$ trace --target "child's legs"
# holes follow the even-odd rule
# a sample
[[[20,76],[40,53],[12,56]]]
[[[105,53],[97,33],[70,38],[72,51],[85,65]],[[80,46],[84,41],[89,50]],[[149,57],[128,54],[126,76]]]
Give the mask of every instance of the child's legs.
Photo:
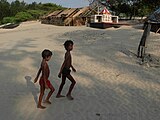
[[[41,106],[42,100],[44,95],[45,87],[44,85],[40,85],[40,93],[39,97],[38,106]]]
[[[46,99],[48,102],[52,94],[55,90],[51,83],[50,83],[49,87],[50,91],[48,94],[47,98]]]
[[[67,95],[71,95],[72,90],[74,87],[76,83],[76,82],[72,76],[71,75],[67,75],[67,77],[71,82],[71,84],[68,92]]]
[[[66,76],[64,75],[62,75],[62,81],[60,85],[59,90],[57,94],[58,95],[60,95],[64,85],[66,80]]]

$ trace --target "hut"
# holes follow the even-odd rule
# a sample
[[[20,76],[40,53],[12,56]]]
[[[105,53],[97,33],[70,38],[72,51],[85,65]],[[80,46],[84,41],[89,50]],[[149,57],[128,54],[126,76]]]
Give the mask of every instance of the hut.
[[[46,16],[41,19],[41,23],[46,24],[61,25],[65,25],[64,20],[69,17],[75,15],[73,14],[77,13],[78,9],[76,8],[70,8],[68,9],[62,10],[58,10],[53,12]]]
[[[144,28],[149,22],[151,25],[151,31],[153,32],[160,33],[160,8],[158,9],[154,12],[148,17],[147,18],[145,21]]]
[[[89,14],[86,16],[84,16],[85,13],[91,10],[89,10],[89,7],[84,7],[80,9],[79,10],[76,14],[73,14],[75,15],[68,17],[70,18],[65,19],[64,24],[65,22],[65,25],[79,26],[87,24]]]
[[[150,33],[150,31],[157,33],[160,33],[160,8],[158,9],[150,15],[150,16],[145,19],[144,27],[144,31],[139,44],[137,53],[137,57],[143,58],[142,59],[142,61],[144,61],[145,53],[145,49],[147,48],[147,44],[146,44],[148,37]]]
[[[61,13],[63,10],[59,10],[55,11],[46,16],[42,17],[41,19],[41,23],[46,24],[55,24],[56,23],[56,19],[55,19],[57,15]]]
[[[72,19],[72,16],[78,12],[80,10],[77,8],[69,8],[71,9],[67,9],[61,12],[61,13],[56,16],[57,21],[57,25],[70,26],[72,26],[72,22],[71,24],[72,21],[70,22],[66,22],[67,20],[68,19]]]
[[[61,10],[55,11],[52,13],[46,16],[41,19],[41,23],[46,24],[50,24],[64,26],[79,26],[87,24],[87,23],[90,19],[91,14],[93,14],[93,11],[90,10],[89,6],[81,8],[70,8],[65,10]]]
[[[115,16],[111,15],[111,14],[107,8],[105,6],[104,9],[99,13],[91,16],[91,22],[94,23],[98,23],[102,22],[107,23],[118,23],[118,16]]]

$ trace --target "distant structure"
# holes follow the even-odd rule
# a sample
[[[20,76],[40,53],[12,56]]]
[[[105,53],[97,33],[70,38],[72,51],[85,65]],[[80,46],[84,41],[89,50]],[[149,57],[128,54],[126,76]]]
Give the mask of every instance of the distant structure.
[[[46,24],[50,24],[62,26],[74,26],[89,25],[89,23],[94,22],[100,22],[98,21],[106,22],[110,22],[115,21],[113,22],[118,22],[118,18],[114,16],[111,15],[111,14],[106,7],[106,4],[103,3],[99,0],[88,0],[89,2],[89,6],[81,8],[70,8],[63,10],[58,10],[53,12],[48,15],[45,16],[41,18],[41,23]]]
[[[107,8],[105,6],[104,9],[99,13],[98,11],[98,14],[92,15],[91,18],[91,23],[98,23],[102,22],[107,23],[118,23],[118,16],[115,16],[111,15],[111,14]]]
[[[103,3],[101,0],[91,0],[90,3],[90,5],[89,6],[92,11],[97,11],[96,14],[91,15],[91,19],[89,25],[91,27],[98,28],[102,28],[102,29],[106,28],[113,27],[117,28],[121,26],[122,25],[118,24],[118,16],[116,16],[112,15],[110,11],[106,8],[107,6],[108,8],[109,4],[108,2]]]
[[[151,25],[151,31],[158,33],[160,33],[160,7],[150,15],[147,19],[146,23],[150,23]]]
[[[93,13],[94,15],[94,12],[90,10],[91,9],[87,6],[88,7],[78,8],[69,8],[65,10],[59,10],[55,11],[48,15],[41,18],[41,23],[46,24],[50,24],[62,26],[78,26],[85,25],[89,22],[87,21],[90,21],[90,17]]]
[[[142,59],[143,62],[144,60],[144,58],[146,53],[145,53],[147,46],[147,40],[150,33],[150,31],[152,31],[156,33],[160,33],[160,8],[158,9],[154,12],[148,17],[147,18],[145,21],[144,27],[144,31],[139,44],[137,52],[137,57],[143,58]]]

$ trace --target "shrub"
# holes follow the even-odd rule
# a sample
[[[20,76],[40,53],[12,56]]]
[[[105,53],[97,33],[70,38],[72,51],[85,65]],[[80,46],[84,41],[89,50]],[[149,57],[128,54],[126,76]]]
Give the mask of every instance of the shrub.
[[[40,10],[27,10],[27,13],[31,14],[34,19],[40,19],[38,18],[46,13],[46,11]]]
[[[16,21],[15,17],[4,17],[2,21],[3,24],[10,23],[15,23]]]
[[[15,17],[17,22],[23,22],[28,20],[32,20],[33,18],[33,16],[27,12],[20,12],[16,14]]]

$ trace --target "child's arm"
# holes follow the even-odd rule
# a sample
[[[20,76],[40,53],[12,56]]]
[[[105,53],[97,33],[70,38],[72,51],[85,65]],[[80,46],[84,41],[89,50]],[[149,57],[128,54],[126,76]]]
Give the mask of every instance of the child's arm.
[[[35,84],[38,80],[40,74],[42,70],[41,67],[40,67],[37,74],[36,79],[35,77],[34,82]]]
[[[46,75],[47,64],[44,62],[42,64],[42,73],[43,79],[45,83],[45,88],[47,88],[48,90],[47,79],[48,79]]]
[[[71,65],[72,70],[75,72],[76,72],[76,69]]]
[[[71,62],[71,67],[74,72],[76,72],[76,70],[73,66]],[[72,61],[72,60],[71,59],[71,61]]]

